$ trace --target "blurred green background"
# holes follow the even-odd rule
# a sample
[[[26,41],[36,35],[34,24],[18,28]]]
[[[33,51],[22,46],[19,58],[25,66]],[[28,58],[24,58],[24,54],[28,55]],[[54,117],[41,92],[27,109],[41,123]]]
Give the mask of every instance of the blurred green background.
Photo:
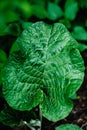
[[[86,26],[87,28],[87,15],[86,17],[87,11],[87,0],[0,0],[0,36],[9,35],[18,36],[20,33],[22,28],[26,28],[27,21],[28,22],[34,22],[42,20],[49,23],[58,22],[60,22],[66,25],[69,29],[74,31],[77,32],[80,28],[82,32],[86,32],[84,31],[83,31]],[[83,40],[87,40],[87,38],[82,38],[82,36],[77,38]],[[79,27],[76,27],[78,25]],[[74,28],[75,26],[76,28]]]
[[[4,107],[5,102],[3,98],[1,90],[2,88],[2,81],[1,79],[3,75],[2,70],[6,63],[9,56],[9,54],[13,53],[15,51],[19,50],[18,45],[17,47],[16,40],[19,35],[20,35],[23,30],[27,28],[27,25],[31,26],[30,25],[33,23],[39,21],[43,21],[49,24],[51,24],[57,22],[63,23],[68,29],[71,33],[71,34],[78,42],[78,49],[82,52],[87,49],[87,0],[0,0],[0,109],[1,111]],[[7,118],[3,119],[6,120],[7,120]]]

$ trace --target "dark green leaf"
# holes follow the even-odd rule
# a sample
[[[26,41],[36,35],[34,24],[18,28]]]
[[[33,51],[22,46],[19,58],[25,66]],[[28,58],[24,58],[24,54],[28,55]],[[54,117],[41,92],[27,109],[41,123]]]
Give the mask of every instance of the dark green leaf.
[[[6,62],[7,58],[7,56],[5,52],[1,49],[0,50],[0,63],[5,62]]]
[[[78,45],[78,49],[81,51],[83,51],[87,49],[87,45],[83,44],[84,43],[79,43]]]
[[[8,25],[4,30],[4,35],[9,35],[18,36],[20,33],[21,32],[20,25],[16,23],[10,23],[12,24],[8,24]]]
[[[65,17],[69,19],[70,20],[74,20],[76,17],[78,10],[78,3],[74,0],[66,0],[65,7]]]
[[[77,93],[75,93],[75,94],[71,96],[71,99],[77,99]]]
[[[5,65],[7,60],[7,56],[5,52],[1,49],[0,50],[0,85],[2,82],[2,77],[3,75],[2,70]]]
[[[10,53],[12,53],[16,51],[19,51],[19,48],[16,42],[14,42],[10,50]]]
[[[32,25],[32,22],[24,22],[23,20],[22,25],[23,30],[24,29],[27,29],[28,26]]]
[[[68,28],[71,28],[71,24],[69,20],[70,19],[63,18],[65,19],[60,19],[59,22],[63,24]]]
[[[33,15],[37,17],[37,18],[44,19],[42,18],[47,18],[47,13],[46,9],[42,6],[38,5],[32,5]]]
[[[63,12],[61,8],[61,7],[54,3],[49,2],[48,5],[48,18],[52,20],[55,20],[62,17],[63,16]]]
[[[31,4],[27,1],[21,1],[20,3],[16,3],[18,4],[16,5],[20,11],[21,11],[25,18],[29,18],[32,14],[32,8]]]
[[[11,22],[13,22],[19,20],[18,14],[14,11],[10,10],[6,11],[8,12],[3,13],[4,17],[5,17],[5,21],[6,23]]]
[[[6,34],[4,30],[8,27],[7,26],[4,22],[2,23],[0,23],[0,36],[2,36]]]
[[[87,31],[81,26],[75,26],[72,33],[73,37],[78,40],[87,40]]]

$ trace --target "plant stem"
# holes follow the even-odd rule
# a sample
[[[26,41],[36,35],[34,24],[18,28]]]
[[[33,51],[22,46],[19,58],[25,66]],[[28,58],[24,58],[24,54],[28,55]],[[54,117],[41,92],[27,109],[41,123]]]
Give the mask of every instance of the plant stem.
[[[39,111],[40,119],[41,123],[40,130],[42,129],[42,113],[40,108],[39,106]]]

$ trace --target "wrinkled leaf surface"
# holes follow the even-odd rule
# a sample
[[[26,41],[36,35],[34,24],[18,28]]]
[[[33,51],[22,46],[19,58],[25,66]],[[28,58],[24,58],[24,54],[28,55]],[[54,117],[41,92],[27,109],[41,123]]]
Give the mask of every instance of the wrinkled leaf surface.
[[[9,61],[7,65],[4,70],[6,75],[5,76],[3,80],[3,94],[9,105],[14,108],[20,110],[30,110],[34,107],[40,104],[40,108],[43,116],[50,120],[55,121],[62,119],[68,115],[71,111],[73,107],[73,104],[70,98],[77,91],[81,85],[83,80],[84,72],[84,64],[81,56],[77,48],[77,43],[72,37],[63,24],[57,23],[53,25],[48,25],[42,22],[38,22],[34,24],[31,24],[33,25],[27,27],[27,28],[18,39],[17,42],[19,46],[20,50],[20,52],[14,53],[11,57],[10,55]]]

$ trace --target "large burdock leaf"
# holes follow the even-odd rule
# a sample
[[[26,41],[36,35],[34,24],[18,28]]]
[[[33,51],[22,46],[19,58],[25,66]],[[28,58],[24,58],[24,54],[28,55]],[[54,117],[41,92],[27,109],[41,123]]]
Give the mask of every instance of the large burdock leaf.
[[[81,85],[83,80],[84,74],[84,64],[81,56],[77,48],[77,43],[72,37],[63,24],[57,23],[53,25],[48,25],[42,22],[38,22],[36,23],[31,25],[27,27],[27,28],[18,39],[17,42],[19,46],[20,50],[20,52],[16,52],[18,53],[12,55],[9,59],[8,65],[5,68],[5,74],[6,74],[3,80],[3,94],[9,105],[14,108],[20,110],[31,110],[31,109],[39,104],[43,116],[50,120],[55,121],[62,119],[68,115],[71,111],[73,107],[73,104],[70,98],[77,91]]]

